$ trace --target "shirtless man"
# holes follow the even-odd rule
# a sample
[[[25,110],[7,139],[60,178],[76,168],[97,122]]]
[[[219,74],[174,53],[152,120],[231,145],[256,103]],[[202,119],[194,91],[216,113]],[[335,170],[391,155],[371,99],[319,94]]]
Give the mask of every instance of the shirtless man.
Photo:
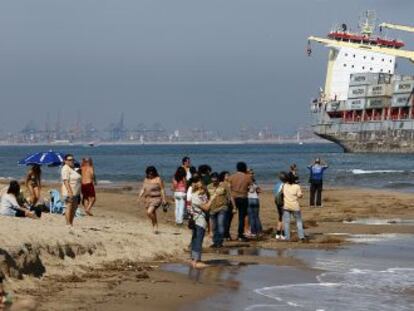
[[[96,201],[96,195],[94,185],[96,184],[96,180],[94,170],[93,163],[91,158],[87,158],[82,160],[81,169],[82,181],[81,179],[82,187],[81,185],[82,197],[82,203],[84,207],[86,215],[93,216],[91,210]]]

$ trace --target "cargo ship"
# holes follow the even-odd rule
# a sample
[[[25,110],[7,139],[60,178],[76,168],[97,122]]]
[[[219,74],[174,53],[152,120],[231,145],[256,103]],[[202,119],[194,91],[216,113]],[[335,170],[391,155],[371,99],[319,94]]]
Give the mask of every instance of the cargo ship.
[[[320,137],[336,143],[342,147],[345,152],[404,153],[414,153],[414,77],[395,74],[396,58],[404,58],[414,62],[414,52],[404,49],[405,43],[399,40],[386,38],[382,34],[384,28],[414,32],[414,27],[385,23],[376,26],[376,19],[375,12],[368,11],[363,14],[359,24],[360,32],[350,32],[345,24],[333,28],[328,34],[326,38],[312,36],[308,38],[308,54],[311,54],[310,42],[316,42],[329,47],[329,52],[325,88],[320,90],[318,97],[311,102],[312,126],[314,133]]]

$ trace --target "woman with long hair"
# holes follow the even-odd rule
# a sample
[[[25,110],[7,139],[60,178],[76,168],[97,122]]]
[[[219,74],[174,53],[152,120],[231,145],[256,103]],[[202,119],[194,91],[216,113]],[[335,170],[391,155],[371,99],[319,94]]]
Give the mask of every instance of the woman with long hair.
[[[6,194],[2,195],[0,205],[0,215],[7,216],[37,218],[36,213],[20,205],[17,199],[18,199],[20,192],[20,184],[16,181],[11,181]]]
[[[174,193],[175,203],[175,218],[176,224],[180,226],[183,224],[184,214],[186,203],[187,181],[186,177],[187,173],[184,167],[180,166],[177,169],[173,179],[172,185],[172,189]]]
[[[157,169],[153,166],[147,167],[145,172],[146,176],[143,182],[142,188],[139,194],[138,200],[144,199],[145,207],[147,211],[147,215],[150,219],[152,223],[154,233],[158,235],[158,224],[156,210],[162,205],[166,204],[166,197],[165,193],[164,184],[158,173]]]
[[[81,183],[82,202],[86,215],[93,216],[91,210],[96,201],[96,195],[94,186],[96,183],[95,173],[92,158],[83,158],[81,165],[81,174],[82,178]]]
[[[25,183],[27,190],[28,188],[29,194],[29,203],[34,207],[40,198],[41,190],[41,169],[39,165],[35,164],[29,170],[26,176]]]

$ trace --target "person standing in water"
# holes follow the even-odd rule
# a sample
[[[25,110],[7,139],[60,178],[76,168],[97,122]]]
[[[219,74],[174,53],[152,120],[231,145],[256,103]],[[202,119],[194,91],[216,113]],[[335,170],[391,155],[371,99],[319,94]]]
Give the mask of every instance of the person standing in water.
[[[91,210],[96,201],[96,195],[94,186],[96,183],[95,173],[92,158],[87,158],[82,160],[81,169],[82,183],[81,187],[82,197],[82,201],[86,215],[93,216]]]
[[[64,158],[64,165],[61,170],[62,188],[62,196],[64,201],[66,222],[68,226],[73,226],[73,222],[78,205],[80,203],[81,181],[81,175],[75,171],[75,165],[74,158],[72,154],[67,154]]]
[[[40,165],[34,164],[29,170],[26,177],[25,184],[29,192],[29,200],[28,200],[31,206],[35,206],[39,199],[40,199],[41,191],[41,170]]]
[[[150,219],[152,223],[154,233],[158,235],[158,224],[156,210],[162,205],[166,204],[166,197],[165,193],[164,184],[158,173],[157,169],[153,166],[147,167],[145,172],[146,176],[143,182],[142,188],[139,194],[138,200],[144,199],[145,207],[147,211],[147,215]]]
[[[192,216],[193,223],[191,229],[192,229],[191,248],[191,263],[192,267],[197,268],[203,268],[207,266],[206,264],[201,261],[202,249],[203,242],[206,230],[208,225],[207,220],[207,214],[209,211],[211,202],[215,199],[215,195],[211,196],[209,202],[208,194],[205,187],[198,176],[193,179],[192,185],[191,206],[190,213]]]
[[[322,207],[322,199],[323,181],[323,177],[324,171],[329,167],[325,163],[321,163],[321,158],[316,158],[313,165],[308,166],[310,173],[309,181],[310,183],[310,207]],[[316,198],[316,203],[315,201]]]

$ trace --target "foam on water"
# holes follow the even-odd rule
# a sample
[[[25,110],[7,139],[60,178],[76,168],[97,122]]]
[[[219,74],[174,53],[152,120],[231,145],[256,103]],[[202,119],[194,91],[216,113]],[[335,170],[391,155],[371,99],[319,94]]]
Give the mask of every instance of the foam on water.
[[[372,170],[356,169],[352,169],[351,171],[354,175],[371,174],[382,174],[399,173],[404,173],[407,171],[401,170],[380,170]]]
[[[98,180],[98,184],[112,184],[113,182],[109,180]]]
[[[388,234],[378,234],[374,235],[370,234],[357,234],[353,235],[347,239],[348,241],[356,243],[373,243],[385,241],[389,241],[394,239],[398,239],[402,236],[400,234],[396,234],[390,233]]]
[[[390,310],[413,310],[414,306],[413,301],[409,301],[402,295],[403,291],[414,287],[414,268],[390,268],[382,271],[353,269],[346,272],[326,272],[317,277],[318,283],[291,284],[262,288],[254,291],[261,295],[275,300],[279,302],[276,307],[281,307],[280,303],[284,303],[283,310],[382,310],[386,311]]]
[[[389,219],[365,218],[367,219],[358,219],[350,221],[344,221],[345,224],[354,224],[375,225],[391,225],[395,224],[406,225],[410,225],[414,224],[414,220],[404,220],[399,218]]]

